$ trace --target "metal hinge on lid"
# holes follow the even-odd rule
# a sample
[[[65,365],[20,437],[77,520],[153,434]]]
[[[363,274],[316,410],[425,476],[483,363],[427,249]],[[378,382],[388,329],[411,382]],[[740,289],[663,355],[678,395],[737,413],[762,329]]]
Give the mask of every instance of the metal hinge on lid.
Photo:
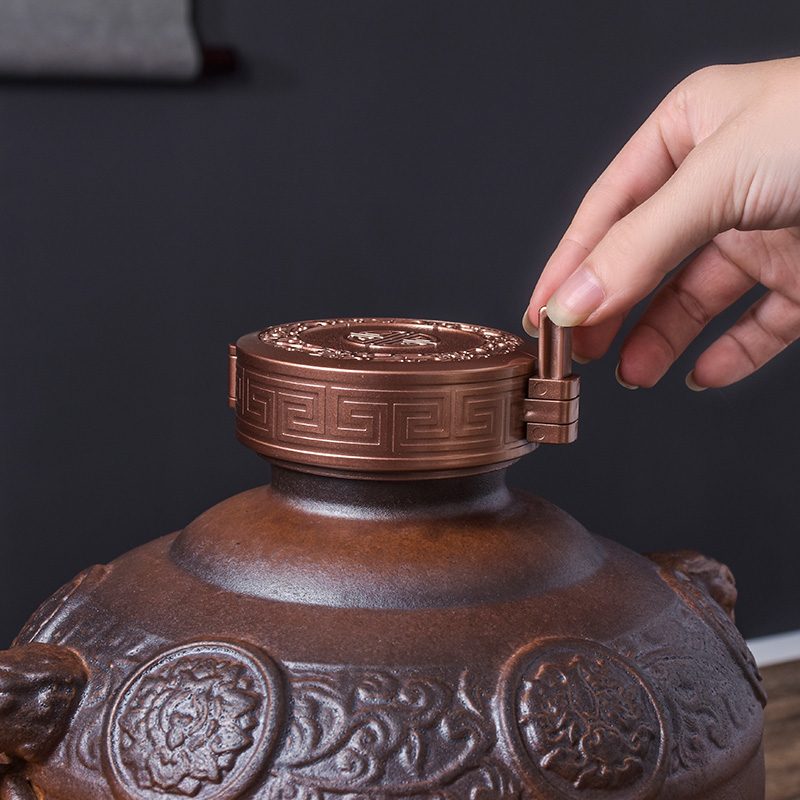
[[[231,408],[235,408],[238,397],[237,364],[237,349],[234,343],[229,346],[229,381],[228,404]]]
[[[578,376],[571,373],[572,351],[572,330],[554,324],[549,318],[545,306],[539,311],[539,345],[537,375],[529,379],[528,398],[524,400],[523,420],[527,425],[527,441],[541,443],[564,444],[573,442],[577,437],[580,380]]]

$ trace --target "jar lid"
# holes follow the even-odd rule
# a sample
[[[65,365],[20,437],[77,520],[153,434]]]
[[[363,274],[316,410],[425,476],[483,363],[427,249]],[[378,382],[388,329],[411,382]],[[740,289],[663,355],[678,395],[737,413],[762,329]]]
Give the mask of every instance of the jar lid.
[[[537,357],[518,336],[498,330],[464,323],[403,319],[354,318],[307,321],[275,326],[243,336],[231,349],[231,405],[236,406],[237,438],[267,459],[308,471],[369,473],[371,477],[409,477],[415,473],[478,471],[504,466],[534,449],[538,442],[529,440],[524,405],[530,380],[536,369]]]

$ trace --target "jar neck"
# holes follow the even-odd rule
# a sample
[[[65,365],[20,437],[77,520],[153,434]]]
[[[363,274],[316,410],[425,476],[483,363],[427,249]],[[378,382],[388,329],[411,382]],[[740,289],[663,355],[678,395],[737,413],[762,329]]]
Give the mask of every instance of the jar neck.
[[[384,481],[325,476],[303,472],[272,464],[272,490],[287,502],[309,512],[342,517],[373,518],[436,516],[461,516],[498,511],[510,502],[511,494],[506,485],[506,468],[473,475],[427,479]]]

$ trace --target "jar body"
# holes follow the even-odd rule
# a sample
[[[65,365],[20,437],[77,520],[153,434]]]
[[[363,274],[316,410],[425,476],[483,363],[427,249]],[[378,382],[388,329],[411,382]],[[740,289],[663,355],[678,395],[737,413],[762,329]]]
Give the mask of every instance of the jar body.
[[[182,797],[270,800],[297,798],[501,798],[687,798],[756,800],[763,797],[762,695],[754,663],[735,627],[703,588],[678,571],[661,566],[588,532],[568,515],[536,497],[506,489],[502,471],[461,478],[407,482],[345,481],[276,469],[273,484],[238,495],[208,511],[180,533],[151,542],[106,566],[92,567],[40,609],[17,640],[57,644],[77,652],[88,667],[88,684],[67,735],[46,760],[24,766],[24,778],[47,798],[77,800]]]

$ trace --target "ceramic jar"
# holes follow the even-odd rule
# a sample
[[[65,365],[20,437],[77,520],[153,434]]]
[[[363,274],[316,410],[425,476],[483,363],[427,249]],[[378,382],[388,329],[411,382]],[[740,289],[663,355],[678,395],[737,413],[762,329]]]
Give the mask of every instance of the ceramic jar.
[[[180,532],[144,545],[105,566],[92,566],[42,606],[0,661],[0,796],[5,800],[167,800],[186,797],[201,800],[485,800],[525,798],[532,800],[756,800],[763,797],[762,708],[765,699],[755,664],[729,615],[736,595],[726,568],[691,552],[645,558],[595,535],[550,503],[505,485],[505,467],[543,442],[573,439],[577,416],[577,381],[572,375],[543,376],[539,359],[515,335],[476,326],[411,320],[350,319],[282,325],[243,337],[231,351],[231,396],[240,440],[272,462],[272,483],[215,505]]]

